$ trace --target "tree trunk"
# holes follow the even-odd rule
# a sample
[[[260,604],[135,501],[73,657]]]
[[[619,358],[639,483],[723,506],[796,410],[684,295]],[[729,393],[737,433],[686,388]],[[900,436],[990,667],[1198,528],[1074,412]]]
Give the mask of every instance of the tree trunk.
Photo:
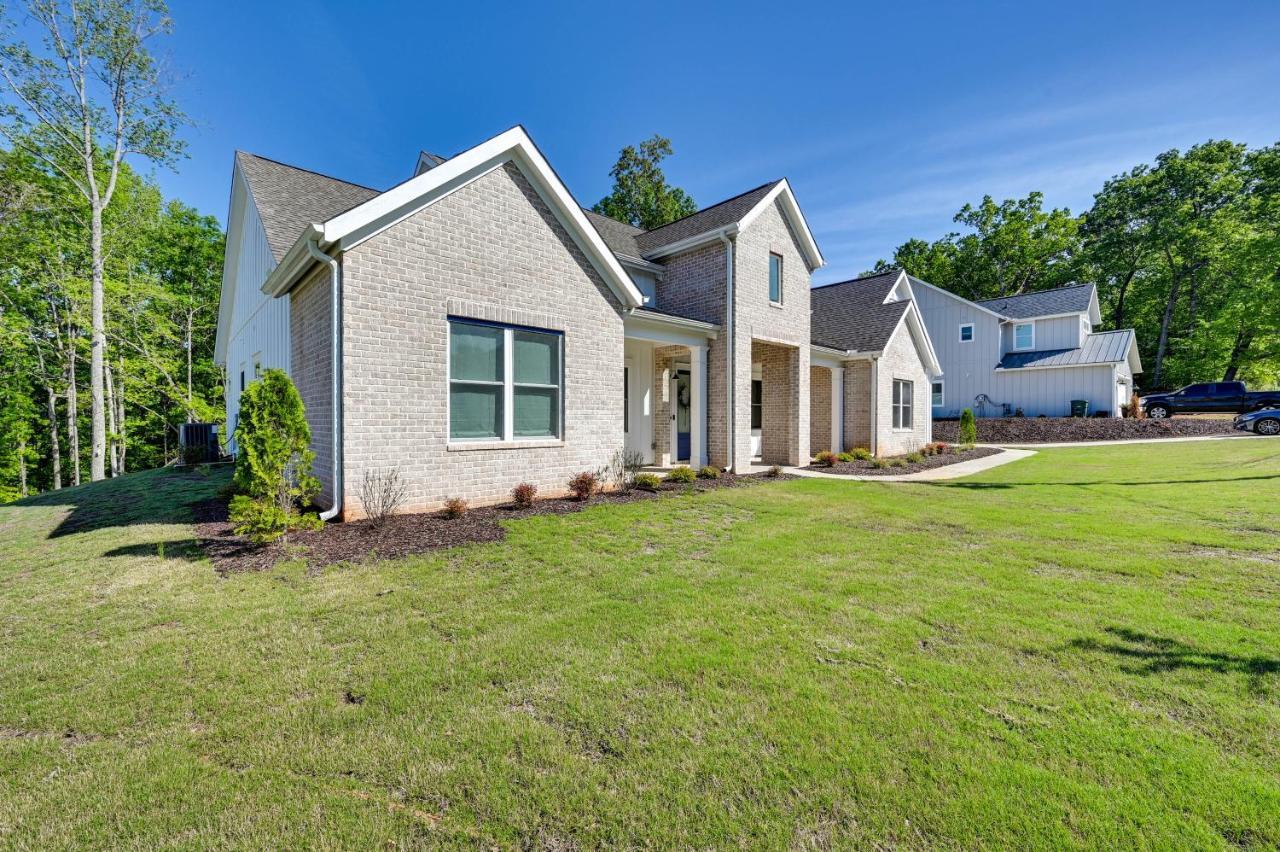
[[[68,451],[72,464],[71,470],[73,487],[81,484],[81,469],[80,448],[78,428],[78,400],[75,353],[73,349],[69,354],[68,365],[67,410],[66,414],[68,437]]]
[[[59,491],[62,486],[61,457],[56,405],[57,394],[52,386],[46,386],[48,418],[49,422],[49,433],[52,476],[52,488]]]
[[[127,434],[126,423],[125,390],[123,360],[119,365],[119,380],[116,392],[116,418],[118,433],[117,451],[118,455],[118,475],[123,475],[126,471]]]
[[[19,469],[19,493],[20,497],[24,498],[28,496],[27,470],[26,458],[27,446],[27,441],[25,437],[20,439],[18,447]]]
[[[105,477],[106,428],[104,385],[106,343],[104,309],[104,272],[102,204],[95,200],[91,205],[92,290],[91,295],[91,362],[90,366],[91,412],[91,481],[99,481]]]
[[[1136,274],[1137,266],[1130,268],[1119,287],[1118,297],[1113,316],[1113,325],[1116,330],[1123,328],[1125,299],[1127,294],[1127,290]]]
[[[1172,281],[1162,319],[1157,348],[1155,367],[1153,378],[1153,387],[1158,388],[1162,387],[1164,361],[1167,351],[1169,333],[1181,287],[1181,279],[1176,271],[1172,271],[1172,262],[1170,258]]]
[[[186,319],[186,366],[187,372],[186,381],[187,385],[186,389],[187,423],[194,422],[193,409],[193,357],[192,353],[193,347],[193,311],[188,309]]]
[[[118,476],[118,468],[116,457],[115,437],[117,433],[115,404],[114,381],[111,365],[107,363],[104,367],[107,444],[106,448],[109,459],[111,476]]]
[[[1252,330],[1240,329],[1237,334],[1222,381],[1226,382],[1235,381],[1243,357],[1252,344],[1254,334]]]

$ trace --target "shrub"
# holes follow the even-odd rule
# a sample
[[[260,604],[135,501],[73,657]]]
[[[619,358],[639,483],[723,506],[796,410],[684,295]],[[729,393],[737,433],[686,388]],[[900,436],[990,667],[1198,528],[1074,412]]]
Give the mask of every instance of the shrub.
[[[457,519],[463,517],[467,512],[469,508],[469,503],[464,499],[456,497],[447,499],[443,511],[446,518],[453,519]]]
[[[707,465],[702,467],[701,467],[697,473],[698,478],[706,480],[717,480],[720,476],[720,470],[712,465]]]
[[[890,467],[890,460],[882,458],[874,458],[870,460],[871,466],[875,469],[885,469]]]
[[[925,457],[923,452],[918,451],[909,453],[905,456],[905,460],[910,463],[919,463],[923,462]]]
[[[965,444],[974,444],[977,440],[977,430],[975,418],[971,409],[967,408],[962,411],[959,428],[959,435],[960,443]]]
[[[588,501],[599,489],[599,477],[597,473],[590,471],[584,471],[577,474],[568,481],[568,489],[578,501]]]
[[[845,463],[851,463],[856,460],[855,456],[850,452],[844,452],[837,455],[838,462]]]
[[[690,467],[681,465],[676,467],[669,471],[666,477],[666,481],[676,483],[693,483],[696,479],[696,474]]]
[[[780,465],[774,464],[766,471],[766,475],[772,478],[776,478],[782,476],[783,470]]]
[[[907,460],[901,457],[894,457],[886,460],[888,468],[895,468],[907,466]]]
[[[537,493],[537,486],[528,482],[521,482],[514,487],[511,491],[511,496],[515,505],[520,508],[529,508],[533,503]]]
[[[628,491],[633,485],[635,477],[645,465],[643,455],[637,451],[623,448],[616,451],[602,473],[619,491]]]
[[[230,517],[236,532],[262,543],[285,537],[291,529],[313,528],[319,525],[318,516],[302,514],[300,507],[307,505],[321,489],[311,470],[315,455],[309,448],[311,436],[300,394],[286,373],[277,369],[268,369],[261,378],[250,384],[240,396],[240,418],[234,435],[239,449],[233,481],[238,497],[231,502]]]
[[[367,470],[364,474],[360,489],[359,499],[366,515],[374,525],[380,526],[404,504],[407,489],[396,466],[382,471]]]
[[[1016,418],[1025,418],[1024,410],[1020,407],[1015,409],[1013,416]]]
[[[823,451],[816,454],[815,459],[818,464],[827,467],[832,467],[837,463],[838,459],[837,455],[830,451]]]
[[[1140,398],[1136,390],[1132,394],[1129,403],[1121,406],[1122,416],[1134,419],[1142,419],[1144,415],[1140,402]]]
[[[865,447],[855,447],[850,449],[849,453],[853,458],[854,460],[867,461],[872,459],[872,455],[869,449]]]
[[[945,442],[933,442],[925,446],[926,455],[942,455],[947,453],[950,449],[950,445]]]
[[[647,491],[657,491],[661,483],[661,478],[656,474],[649,472],[640,472],[634,478],[633,483],[634,487]]]

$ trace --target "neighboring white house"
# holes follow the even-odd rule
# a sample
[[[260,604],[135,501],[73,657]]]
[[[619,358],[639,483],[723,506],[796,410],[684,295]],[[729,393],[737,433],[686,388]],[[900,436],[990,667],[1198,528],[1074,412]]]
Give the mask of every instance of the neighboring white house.
[[[979,416],[1069,416],[1073,400],[1088,400],[1090,412],[1119,416],[1121,405],[1128,402],[1134,390],[1134,375],[1142,371],[1134,330],[1094,331],[1101,319],[1095,286],[1079,285],[978,302],[971,301],[911,276],[913,291],[944,373],[931,384],[932,410],[936,418],[956,417],[967,407]]]

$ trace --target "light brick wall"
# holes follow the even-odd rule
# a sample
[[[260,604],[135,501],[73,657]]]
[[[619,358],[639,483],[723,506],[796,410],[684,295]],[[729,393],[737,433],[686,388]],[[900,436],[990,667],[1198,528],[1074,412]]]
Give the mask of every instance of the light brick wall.
[[[839,452],[846,448],[832,446],[831,426],[832,418],[832,386],[832,372],[829,368],[810,367],[810,449],[813,454],[827,450]]]
[[[870,361],[853,361],[846,363],[844,409],[844,450],[854,447],[871,448],[871,383],[872,369]]]
[[[769,370],[764,375],[763,393],[766,409],[775,395],[793,416],[787,422],[784,453],[770,439],[768,414],[763,424],[762,446],[767,456],[773,447],[778,463],[795,464],[808,463],[810,446],[810,273],[799,245],[776,201],[737,237],[734,250],[735,276],[734,296],[735,308],[734,338],[735,368],[735,444],[732,463],[742,471],[750,464],[750,396],[753,340],[785,347],[792,354],[783,362],[773,363],[774,383],[770,383]],[[769,303],[769,256],[771,252],[783,256],[783,299],[780,307]]]
[[[321,482],[322,490],[315,502],[326,508],[332,506],[333,497],[332,456],[332,402],[331,367],[332,363],[331,278],[328,266],[324,264],[290,292],[290,313],[291,375],[303,401],[307,421],[311,431],[311,447],[315,454],[313,470]]]
[[[877,453],[882,456],[897,455],[917,450],[927,443],[931,410],[929,379],[909,329],[905,324],[900,326],[881,357],[878,368],[878,397],[879,407]],[[904,379],[913,382],[913,428],[909,430],[895,430],[892,426],[892,396],[894,379]]]
[[[347,518],[361,515],[356,496],[365,471],[398,467],[408,486],[406,511],[433,509],[450,497],[462,497],[476,504],[503,501],[517,482],[532,481],[543,494],[561,493],[573,473],[601,468],[623,444],[623,326],[619,302],[562,225],[517,168],[509,163],[348,251],[344,258],[344,442]],[[564,439],[548,446],[448,449],[447,315],[451,314],[547,328],[564,332]],[[308,370],[301,359],[294,361],[295,373]]]

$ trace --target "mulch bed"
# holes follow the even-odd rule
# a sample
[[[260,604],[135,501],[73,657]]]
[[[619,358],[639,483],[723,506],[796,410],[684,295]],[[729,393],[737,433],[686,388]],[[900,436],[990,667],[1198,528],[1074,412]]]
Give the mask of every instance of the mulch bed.
[[[607,492],[584,502],[569,498],[536,499],[529,508],[518,508],[511,504],[473,508],[458,518],[448,518],[441,512],[394,515],[378,525],[367,520],[327,524],[320,530],[290,533],[288,541],[259,545],[234,534],[228,519],[228,501],[224,498],[193,504],[195,536],[220,575],[271,569],[278,561],[303,558],[311,571],[338,563],[394,558],[465,544],[503,540],[507,531],[499,522],[533,516],[569,514],[594,505],[624,503],[654,499],[673,494],[699,493],[721,488],[740,487],[770,480],[794,479],[794,474],[771,477],[766,474],[737,475],[725,473],[715,480],[700,480],[690,484],[662,483],[657,491]]]
[[[984,418],[976,420],[978,441],[982,443],[1041,443],[1159,438],[1229,434],[1234,432],[1231,419],[1189,418],[1174,418],[1159,420],[1119,418]],[[933,435],[935,440],[953,442],[958,440],[959,422],[934,420]]]
[[[897,476],[945,466],[998,454],[1003,451],[993,447],[975,447],[966,451],[962,451],[952,448],[943,454],[927,456],[920,462],[908,462],[903,466],[883,468],[875,468],[870,461],[839,462],[831,467],[818,464],[809,465],[804,469],[826,474],[838,474],[866,476]]]

